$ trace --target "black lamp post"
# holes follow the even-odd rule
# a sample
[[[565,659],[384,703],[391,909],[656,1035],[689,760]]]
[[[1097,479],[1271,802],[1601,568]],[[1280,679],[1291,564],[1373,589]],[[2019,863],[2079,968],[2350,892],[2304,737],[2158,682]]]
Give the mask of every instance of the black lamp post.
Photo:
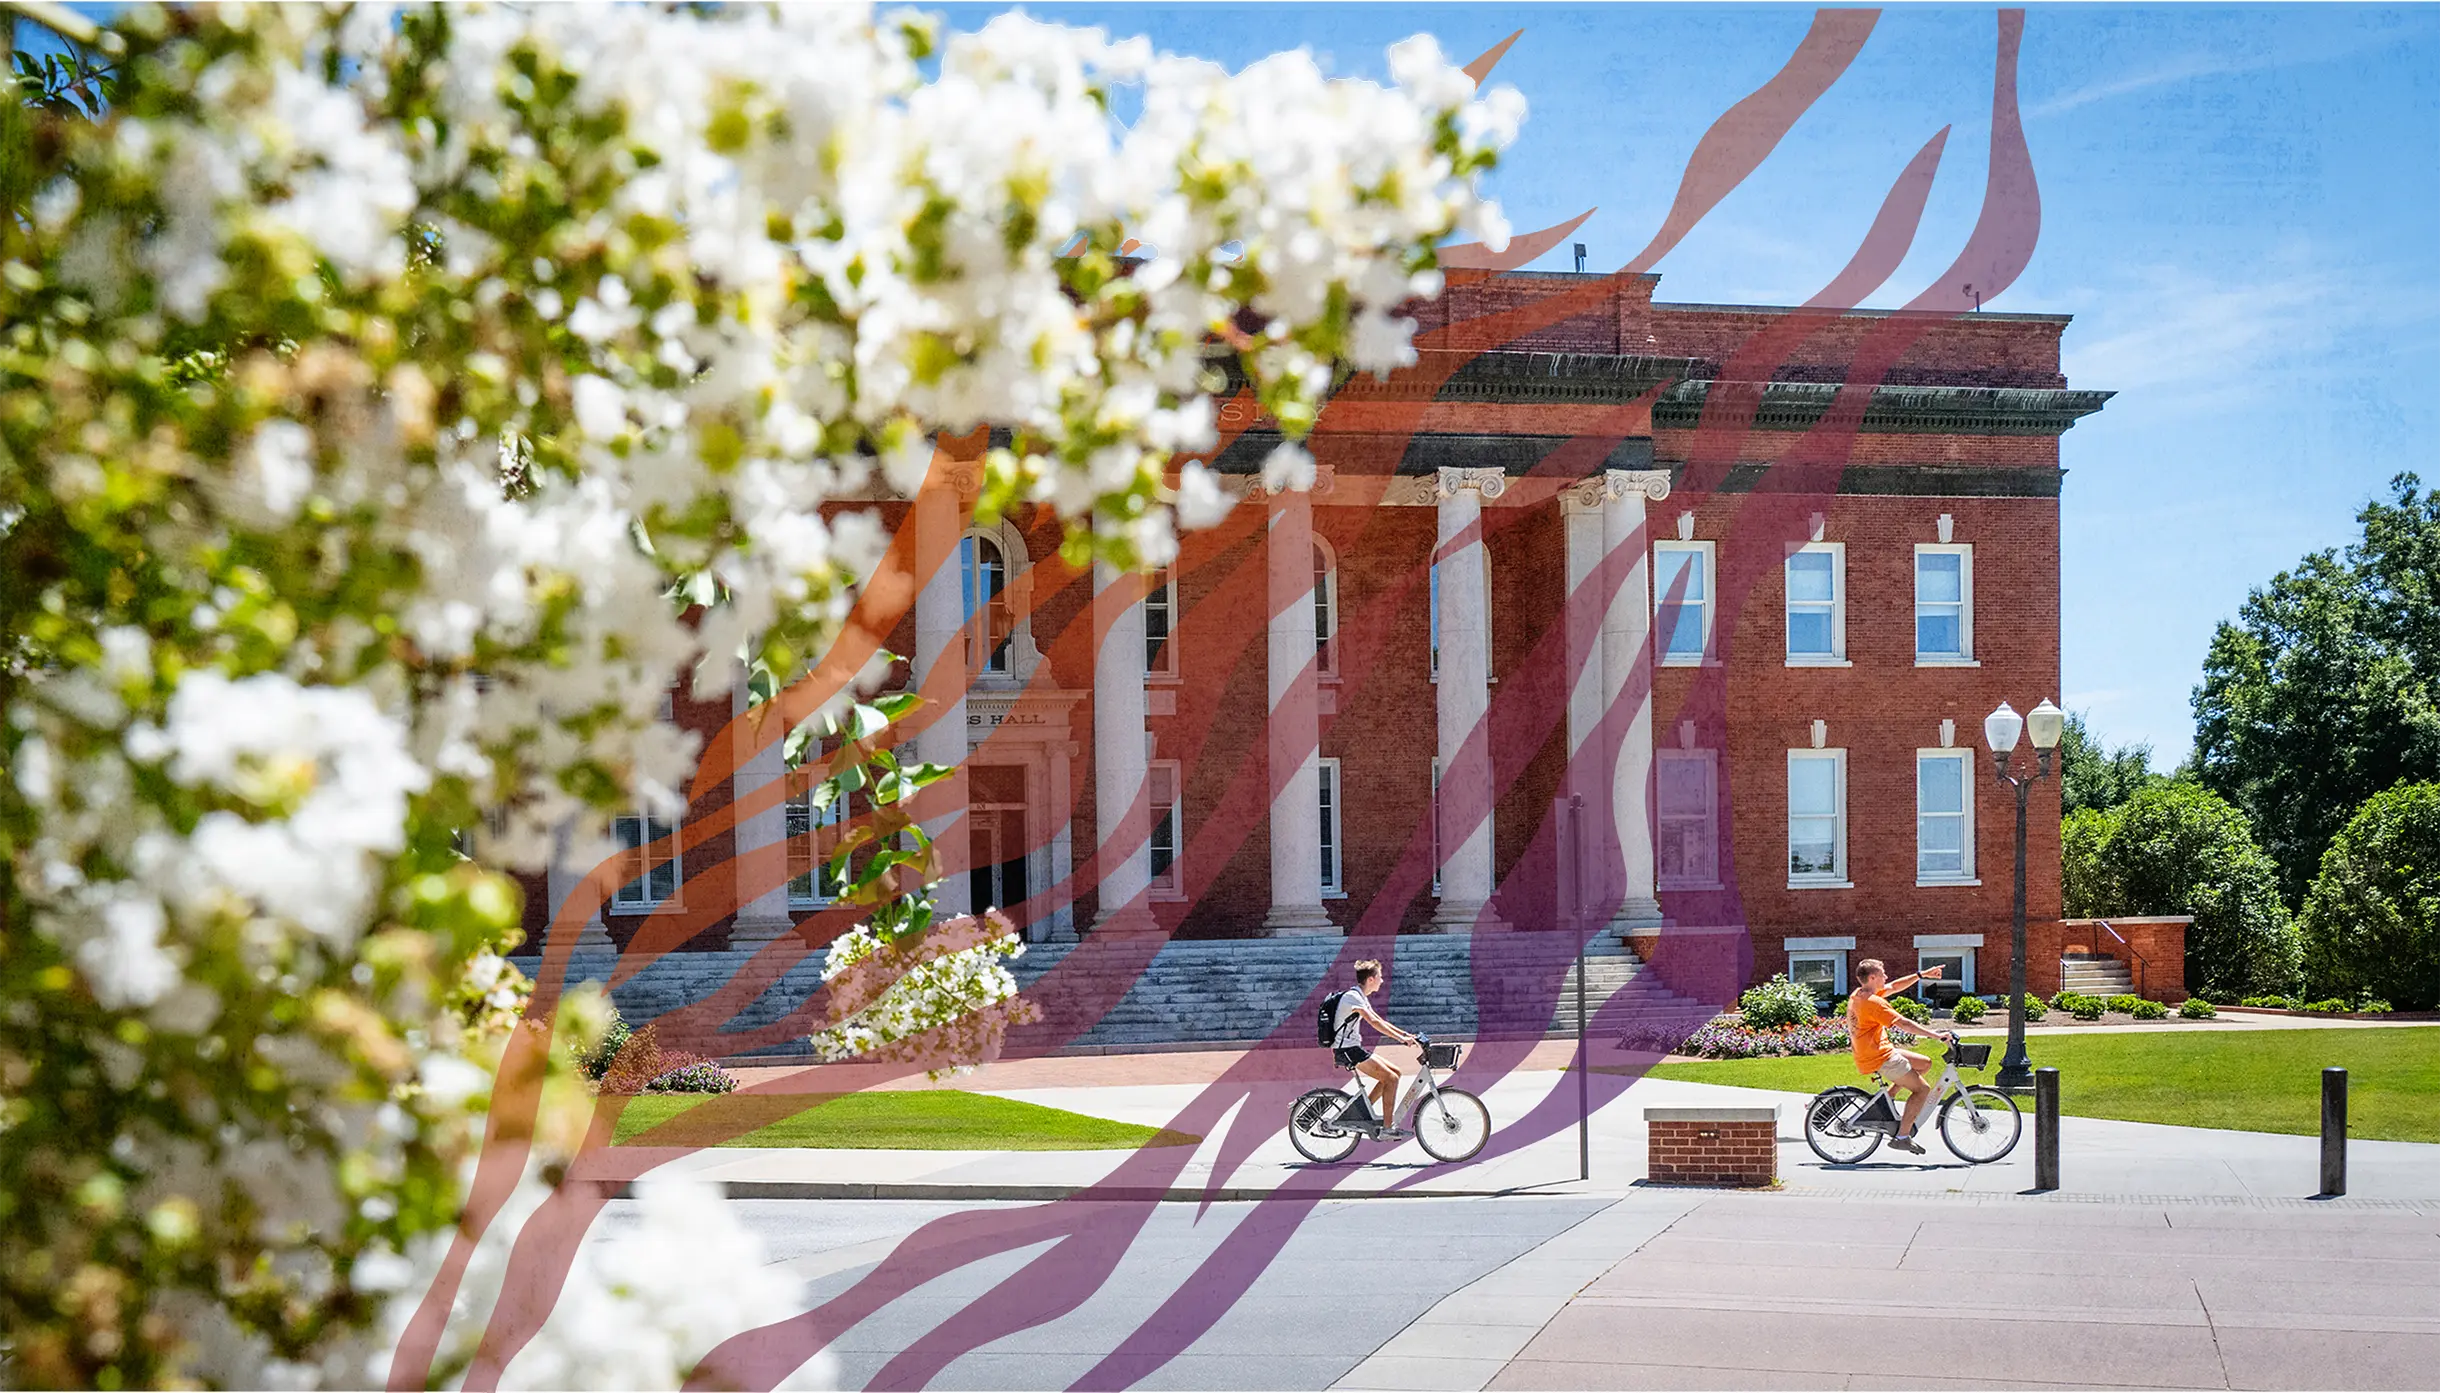
[[[2026,956],[2026,818],[2030,785],[2052,773],[2052,753],[2062,737],[2066,714],[2047,699],[2022,717],[2004,701],[1984,722],[1986,743],[1993,753],[1996,778],[2012,786],[2015,794],[2015,878],[2013,903],[2010,1020],[2008,1045],[1995,1080],[1998,1087],[2012,1092],[2031,1088],[2034,1079],[2025,1039]],[[2029,735],[2036,753],[2036,769],[2022,776],[2010,773],[2011,756],[2024,735]]]

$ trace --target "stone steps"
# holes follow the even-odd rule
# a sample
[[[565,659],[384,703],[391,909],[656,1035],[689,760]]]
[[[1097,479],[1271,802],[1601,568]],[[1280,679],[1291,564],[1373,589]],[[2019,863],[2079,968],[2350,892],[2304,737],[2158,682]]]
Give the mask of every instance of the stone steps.
[[[1311,1029],[1311,999],[1325,977],[1342,978],[1341,958],[1378,957],[1386,963],[1390,982],[1379,1007],[1403,1029],[1452,1038],[1574,1033],[1575,944],[1557,935],[1514,933],[1485,941],[1479,954],[1467,935],[1405,935],[1353,954],[1340,936],[1251,940],[1180,940],[1163,943],[1148,965],[1118,945],[1097,945],[1086,958],[1068,961],[1084,945],[1036,944],[1013,965],[1013,973],[1046,1020],[1019,1030],[1025,1047],[1119,1047],[1247,1041],[1282,1033],[1295,1040]],[[612,992],[628,1022],[638,1025],[739,983],[760,990],[726,1030],[743,1030],[776,1021],[817,988],[821,955],[811,955],[784,972],[741,952],[671,954],[648,965]],[[1587,1005],[1595,1013],[1624,992],[1637,1021],[1684,1018],[1690,1030],[1710,1013],[1678,997],[1612,939],[1586,945]],[[617,960],[610,954],[585,954],[572,961],[571,980],[607,980]],[[792,1043],[762,1053],[802,1052]],[[521,959],[530,974],[537,960]]]
[[[2066,957],[2061,959],[2061,988],[2065,991],[2094,996],[2130,994],[2134,991],[2134,980],[2130,969],[2118,959],[2104,957]]]

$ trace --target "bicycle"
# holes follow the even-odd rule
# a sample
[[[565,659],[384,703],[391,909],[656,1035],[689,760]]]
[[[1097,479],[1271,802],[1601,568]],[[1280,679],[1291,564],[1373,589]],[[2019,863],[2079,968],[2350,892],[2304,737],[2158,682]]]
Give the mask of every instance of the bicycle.
[[[1952,1032],[1945,1032],[1949,1050],[1934,1092],[1938,1098],[1938,1127],[1944,1143],[1961,1160],[1974,1165],[1996,1162],[2009,1154],[2021,1136],[2022,1118],[2016,1103],[2007,1093],[1986,1084],[1962,1084],[1958,1068],[1979,1070],[1990,1066],[1991,1044],[1965,1044]],[[1873,1153],[1885,1137],[1897,1135],[1901,1117],[1885,1081],[1877,1080],[1873,1089],[1844,1084],[1821,1092],[1806,1106],[1805,1138],[1812,1151],[1831,1164],[1857,1164]]]
[[[1486,1144],[1491,1124],[1486,1104],[1469,1090],[1440,1087],[1434,1071],[1456,1068],[1459,1048],[1455,1043],[1436,1044],[1419,1035],[1420,1074],[1403,1103],[1393,1107],[1408,1119],[1408,1128],[1428,1155],[1441,1162],[1471,1160]],[[1382,1140],[1386,1125],[1375,1115],[1369,1096],[1369,1080],[1351,1070],[1350,1082],[1338,1088],[1317,1088],[1302,1094],[1290,1108],[1289,1137],[1299,1153],[1315,1163],[1331,1164],[1344,1160],[1362,1140]]]

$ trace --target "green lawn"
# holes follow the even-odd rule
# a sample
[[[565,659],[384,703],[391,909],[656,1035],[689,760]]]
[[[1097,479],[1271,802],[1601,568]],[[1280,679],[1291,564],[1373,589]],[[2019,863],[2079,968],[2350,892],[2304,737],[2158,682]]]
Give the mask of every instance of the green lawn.
[[[649,1095],[635,1098],[620,1116],[615,1138],[617,1144],[794,1148],[1054,1151],[1119,1149],[1194,1144],[1202,1138],[967,1091],[868,1092],[839,1095]],[[742,1124],[753,1127],[729,1141],[722,1134]]]
[[[2329,1065],[2348,1069],[2350,1135],[2365,1139],[2440,1142],[2440,1027],[2379,1029],[2195,1030],[2033,1037],[2027,1042],[2035,1066],[2059,1068],[2062,1111],[2068,1115],[2202,1127],[2312,1135],[2319,1131],[2320,1070]],[[1813,1093],[1835,1084],[1859,1082],[1849,1055],[1664,1064],[1650,1071],[1655,1077]],[[1912,1049],[1939,1055],[1941,1043],[1928,1037]],[[2004,1047],[2004,1037],[1968,1036]],[[1992,1070],[1962,1076],[1987,1081]]]

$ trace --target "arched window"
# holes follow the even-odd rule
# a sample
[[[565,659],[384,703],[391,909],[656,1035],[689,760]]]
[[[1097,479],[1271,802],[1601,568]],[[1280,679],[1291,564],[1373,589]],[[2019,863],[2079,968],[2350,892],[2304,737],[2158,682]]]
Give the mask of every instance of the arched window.
[[[1009,571],[1000,543],[987,535],[969,534],[961,544],[961,572],[964,602],[963,611],[969,634],[968,666],[971,673],[1004,675],[1010,672],[1009,638],[1013,627],[1007,594]],[[979,613],[986,617],[980,627],[973,623]]]
[[[1337,675],[1336,648],[1335,642],[1338,616],[1338,599],[1336,592],[1335,557],[1326,543],[1317,538],[1314,547],[1313,595],[1317,648],[1317,671],[1321,676],[1330,677]]]
[[[1158,574],[1141,603],[1146,644],[1146,671],[1148,678],[1173,679],[1178,675],[1177,655],[1172,639],[1177,613],[1175,578],[1173,570],[1164,569]]]
[[[848,796],[843,792],[826,805],[815,807],[810,790],[791,798],[785,806],[785,835],[787,840],[788,900],[792,908],[820,906],[832,902],[844,891],[844,883],[833,865],[847,813]]]

